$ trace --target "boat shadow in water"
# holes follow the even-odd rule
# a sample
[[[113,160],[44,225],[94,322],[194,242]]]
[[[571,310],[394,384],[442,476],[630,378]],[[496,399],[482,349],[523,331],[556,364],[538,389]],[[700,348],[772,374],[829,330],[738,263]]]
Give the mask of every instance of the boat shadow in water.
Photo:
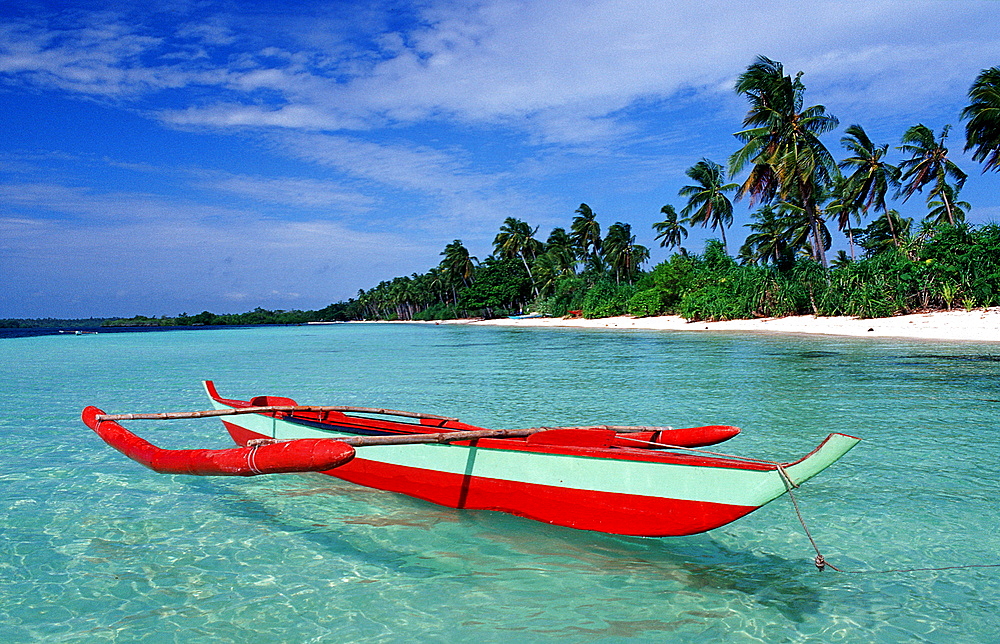
[[[500,513],[463,511],[471,523],[477,523],[490,529],[475,534],[485,541],[504,544],[527,560],[542,562],[538,570],[548,573],[564,570],[578,574],[646,581],[651,587],[649,596],[668,601],[677,592],[717,595],[721,592],[734,591],[746,595],[756,603],[781,613],[786,618],[797,623],[821,612],[820,584],[815,583],[817,573],[808,558],[791,560],[772,554],[734,550],[707,533],[681,537],[650,538],[613,535],[546,525]],[[758,544],[747,544],[748,549]]]
[[[807,558],[791,560],[775,555],[733,549],[707,533],[684,537],[652,538],[620,536],[549,525],[499,512],[450,509],[407,496],[366,488],[310,473],[272,483],[267,488],[232,486],[229,481],[198,479],[188,482],[213,499],[221,512],[295,535],[336,557],[362,560],[410,578],[452,577],[490,586],[490,578],[502,578],[505,586],[522,576],[527,586],[539,577],[565,573],[591,578],[600,586],[614,585],[616,579],[648,585],[648,595],[667,602],[676,593],[716,595],[733,590],[797,623],[821,612],[820,585]],[[664,625],[646,625],[650,630],[669,630],[677,626]],[[727,610],[715,617],[729,616]]]

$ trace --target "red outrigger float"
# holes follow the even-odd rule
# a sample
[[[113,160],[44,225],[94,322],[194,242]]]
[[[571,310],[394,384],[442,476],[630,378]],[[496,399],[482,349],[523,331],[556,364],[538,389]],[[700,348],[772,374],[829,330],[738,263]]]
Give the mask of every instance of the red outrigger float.
[[[485,429],[442,416],[371,408],[300,405],[288,397],[258,396],[246,401],[222,398],[210,380],[204,385],[215,409],[201,412],[108,415],[93,406],[84,410],[83,421],[112,446],[153,470],[168,473],[246,476],[269,473],[319,471],[360,485],[402,493],[449,507],[502,511],[552,524],[611,533],[642,536],[672,536],[692,534],[723,526],[753,511],[825,469],[861,440],[840,433],[830,434],[814,451],[797,461],[785,463],[723,455],[696,449],[726,441],[740,432],[733,426],[712,426],[684,429],[612,426],[514,429]],[[224,450],[161,450],[120,426],[119,420],[187,418],[218,416],[239,448]]]

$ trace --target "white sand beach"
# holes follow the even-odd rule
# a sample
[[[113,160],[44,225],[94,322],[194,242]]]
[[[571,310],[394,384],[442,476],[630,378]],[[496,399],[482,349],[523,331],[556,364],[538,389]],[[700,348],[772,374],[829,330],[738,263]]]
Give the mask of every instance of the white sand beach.
[[[619,317],[597,319],[535,318],[524,319],[456,320],[441,322],[445,324],[460,324],[529,327],[609,328],[704,332],[730,331],[811,334],[865,337],[886,337],[931,340],[974,341],[1000,342],[1000,306],[987,309],[940,311],[884,318],[866,319],[847,317],[828,317],[798,316],[713,322],[688,322],[678,316],[664,316],[639,318]]]

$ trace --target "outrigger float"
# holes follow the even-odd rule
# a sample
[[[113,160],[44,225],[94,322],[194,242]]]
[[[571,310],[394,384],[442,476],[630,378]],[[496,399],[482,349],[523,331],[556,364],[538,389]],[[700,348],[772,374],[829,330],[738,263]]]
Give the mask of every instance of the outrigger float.
[[[84,409],[83,419],[103,440],[129,457],[158,472],[177,474],[252,476],[262,474],[317,471],[368,487],[401,493],[452,508],[501,511],[556,525],[617,534],[654,537],[688,535],[721,527],[756,510],[824,470],[861,440],[841,433],[830,434],[815,450],[797,461],[785,463],[720,454],[699,449],[726,441],[741,431],[728,425],[690,428],[605,426],[513,429],[485,429],[444,416],[359,407],[300,405],[288,397],[258,396],[246,401],[222,398],[210,380],[203,384],[215,409],[205,411],[143,414],[106,414],[95,406]],[[207,417],[218,416],[239,448],[217,450],[166,450],[155,446],[124,428],[118,421]]]

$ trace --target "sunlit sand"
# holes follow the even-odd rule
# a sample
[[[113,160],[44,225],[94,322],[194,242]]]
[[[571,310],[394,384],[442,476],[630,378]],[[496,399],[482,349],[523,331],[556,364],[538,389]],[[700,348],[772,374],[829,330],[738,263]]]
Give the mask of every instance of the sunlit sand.
[[[978,341],[1000,341],[1000,306],[987,309],[941,311],[872,319],[840,317],[797,316],[711,322],[689,322],[678,316],[664,316],[635,318],[626,316],[597,319],[563,318],[548,318],[472,320],[442,320],[442,324],[463,324],[491,326],[603,328],[610,328],[698,332],[711,331],[741,331],[809,334],[866,337],[888,337],[933,340]]]

